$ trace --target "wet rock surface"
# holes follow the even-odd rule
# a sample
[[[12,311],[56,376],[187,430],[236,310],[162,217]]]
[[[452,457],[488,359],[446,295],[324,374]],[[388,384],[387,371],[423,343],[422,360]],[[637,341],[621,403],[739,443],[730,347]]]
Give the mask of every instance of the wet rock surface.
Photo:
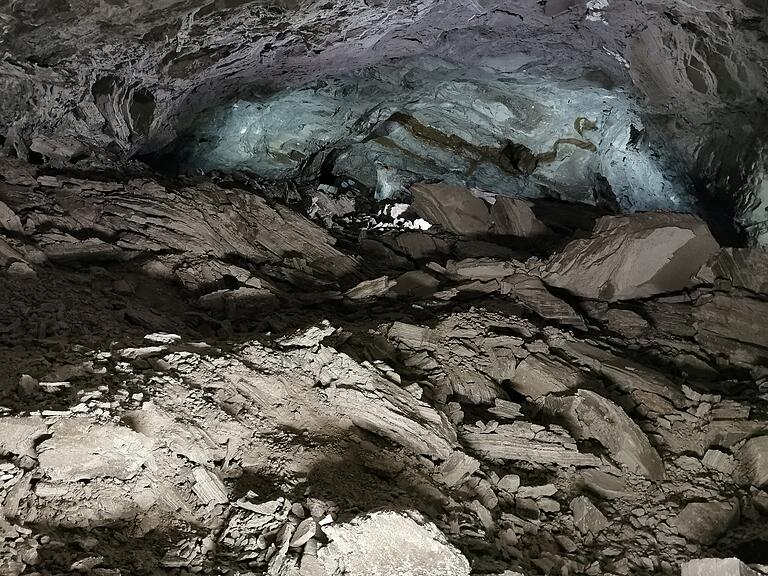
[[[453,227],[450,207],[399,216],[333,216],[329,231],[278,200],[277,189],[226,186],[210,182],[162,183],[150,174],[129,181],[56,171],[5,159],[0,162],[0,200],[4,204],[0,280],[0,569],[5,573],[346,575],[350,574],[656,574],[765,573],[764,530],[768,504],[765,486],[768,345],[757,325],[768,305],[760,268],[731,264],[759,259],[762,253],[717,248],[680,283],[655,282],[652,293],[643,292],[646,278],[611,271],[624,296],[619,301],[600,293],[592,299],[550,285],[542,270],[582,237],[597,242],[615,230],[600,223],[577,232],[546,223],[556,242],[538,246],[519,242],[521,226],[506,234],[494,230],[491,199],[479,197],[472,231]],[[593,210],[573,204],[574,221],[595,222]],[[622,216],[633,230],[659,215]],[[531,201],[515,208],[530,222]],[[730,311],[727,317],[711,313],[714,304]],[[638,247],[640,262],[655,259]],[[427,230],[412,226],[425,217]]]

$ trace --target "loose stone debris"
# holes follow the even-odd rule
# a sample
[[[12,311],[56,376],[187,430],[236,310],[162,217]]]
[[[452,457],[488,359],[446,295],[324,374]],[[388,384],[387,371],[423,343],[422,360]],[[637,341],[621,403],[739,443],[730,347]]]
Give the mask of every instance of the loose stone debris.
[[[764,253],[718,249],[703,223],[693,216],[656,213],[604,218],[582,239],[535,221],[526,202],[497,202],[492,210],[481,196],[450,188],[461,204],[440,203],[443,185],[416,185],[414,208],[433,225],[429,230],[367,229],[339,240],[298,213],[248,192],[207,183],[175,190],[150,179],[112,182],[38,173],[29,165],[7,159],[0,162],[2,302],[0,308],[0,574],[267,574],[280,576],[546,574],[764,574],[768,475],[768,334],[759,322],[768,315]],[[540,252],[507,241],[524,236],[560,240],[562,252]],[[22,262],[34,276],[11,273]],[[179,211],[181,199],[199,209]]]

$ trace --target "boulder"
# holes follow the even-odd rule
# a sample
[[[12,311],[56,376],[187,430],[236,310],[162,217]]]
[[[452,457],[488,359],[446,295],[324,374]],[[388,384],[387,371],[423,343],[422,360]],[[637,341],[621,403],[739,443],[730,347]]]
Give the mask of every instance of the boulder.
[[[590,237],[574,240],[547,262],[541,274],[545,283],[585,298],[614,301],[644,298],[657,294],[682,290],[690,284],[691,279],[719,248],[704,222],[692,215],[651,212],[619,216],[607,216],[599,219]]]
[[[620,478],[599,470],[587,470],[581,473],[579,482],[582,487],[600,497],[607,499],[615,499],[628,496],[630,492],[624,479]]]
[[[460,552],[448,543],[444,535],[432,524],[427,522],[417,513],[411,512],[407,515],[388,511],[372,513],[368,516],[359,517],[348,523],[327,525],[323,529],[330,543],[318,551],[318,558],[328,574],[344,574],[348,576],[387,576],[395,574],[403,576],[468,576],[470,572],[469,562]]]
[[[682,571],[681,576],[758,576],[758,573],[752,570],[737,558],[710,558],[706,559],[699,559],[686,562],[681,566]]]
[[[532,201],[527,199],[496,196],[490,211],[492,222],[492,233],[499,235],[503,235],[529,239],[538,239],[553,236],[553,232],[542,222],[534,214]]]
[[[768,435],[749,439],[739,450],[736,455],[737,465],[737,479],[744,484],[750,484],[756,487],[760,488],[768,486]]]
[[[488,207],[485,201],[473,195],[469,189],[462,187],[449,185],[444,183],[432,184],[419,183],[411,186],[410,191],[413,196],[413,207],[419,215],[433,225],[437,225],[448,231],[461,236],[472,236],[487,235],[490,229],[491,221]]]
[[[697,331],[696,340],[705,350],[713,354],[726,354],[733,361],[749,364],[757,364],[768,358],[768,332],[764,329],[768,321],[768,303],[764,300],[718,292],[710,299],[693,309],[693,325]]]
[[[740,516],[740,508],[738,499],[733,498],[726,502],[703,502],[689,503],[677,516],[673,521],[680,535],[690,541],[705,545],[712,545],[720,536],[737,523]]]
[[[538,277],[521,274],[513,274],[502,281],[500,289],[502,294],[507,294],[516,298],[525,306],[543,318],[567,325],[571,325],[583,329],[587,329],[583,319],[568,303],[552,294]]]
[[[514,372],[511,382],[512,387],[521,394],[533,399],[537,399],[553,392],[564,392],[578,387],[581,377],[581,372],[577,369],[555,357],[543,354],[532,354],[519,363]]]
[[[18,418],[10,417],[0,418],[0,454],[7,452],[19,456],[25,456],[36,457],[35,444],[38,439],[47,433],[48,427],[42,418],[36,417]]]
[[[768,248],[762,247],[755,247],[751,248],[725,248],[704,267],[703,271],[708,269],[710,274],[699,274],[704,276],[711,274],[712,277],[726,280],[730,282],[732,286],[745,289],[757,293],[768,294]]]
[[[563,419],[566,427],[576,439],[595,439],[608,449],[614,459],[623,464],[633,472],[643,475],[653,480],[661,480],[664,476],[664,465],[659,455],[651,445],[647,437],[633,420],[618,406],[609,400],[593,392],[586,390],[579,390],[575,396],[559,398],[549,396],[543,405],[547,410]]]
[[[51,480],[69,482],[107,477],[126,480],[135,476],[152,457],[153,440],[128,428],[112,425],[99,425],[85,418],[59,421],[50,427],[53,437],[43,442],[38,447],[40,467]]]

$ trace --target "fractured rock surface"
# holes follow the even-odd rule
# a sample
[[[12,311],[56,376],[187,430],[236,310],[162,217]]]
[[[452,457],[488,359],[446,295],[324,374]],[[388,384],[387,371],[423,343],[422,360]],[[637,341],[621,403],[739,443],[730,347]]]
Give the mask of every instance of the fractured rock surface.
[[[52,171],[16,161],[0,161],[0,197],[5,207],[0,285],[0,566],[8,574],[86,572],[101,574],[260,573],[301,576],[384,573],[419,574],[676,574],[682,569],[733,569],[701,560],[719,555],[742,556],[758,574],[758,560],[744,552],[758,549],[768,506],[764,474],[768,380],[763,366],[768,349],[757,327],[768,302],[757,264],[734,269],[732,252],[716,250],[679,282],[660,257],[635,246],[640,259],[654,264],[652,294],[645,279],[611,270],[625,294],[620,303],[602,293],[589,298],[548,286],[542,270],[578,242],[576,229],[543,217],[538,200],[527,206],[560,242],[537,246],[494,231],[491,200],[481,195],[483,236],[449,227],[462,216],[433,200],[446,224],[423,230],[372,214],[364,225],[335,217],[327,231],[301,214],[260,189],[204,183],[162,184],[153,177],[123,181]],[[622,216],[628,230],[646,230],[659,214]],[[595,210],[568,204],[575,222],[594,222]],[[587,242],[613,238],[617,228],[597,226]],[[761,257],[739,252],[740,263]]]

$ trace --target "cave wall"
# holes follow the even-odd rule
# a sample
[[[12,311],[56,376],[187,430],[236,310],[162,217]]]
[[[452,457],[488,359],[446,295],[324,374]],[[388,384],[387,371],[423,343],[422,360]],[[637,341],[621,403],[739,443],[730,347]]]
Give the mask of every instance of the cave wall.
[[[764,142],[766,78],[766,1],[739,0],[723,5],[716,1],[655,3],[560,0],[503,0],[445,1],[357,0],[341,3],[289,0],[265,2],[214,0],[205,4],[159,0],[39,0],[27,1],[5,0],[0,3],[0,97],[0,129],[6,149],[20,155],[34,153],[67,159],[80,142],[116,158],[157,151],[172,142],[202,111],[237,98],[254,98],[401,57],[428,54],[470,66],[484,59],[523,53],[526,71],[548,78],[584,78],[607,87],[624,87],[640,97],[646,121],[658,127],[693,176],[701,177],[698,192],[748,227],[754,240],[764,237],[768,219],[759,196],[765,170]]]

